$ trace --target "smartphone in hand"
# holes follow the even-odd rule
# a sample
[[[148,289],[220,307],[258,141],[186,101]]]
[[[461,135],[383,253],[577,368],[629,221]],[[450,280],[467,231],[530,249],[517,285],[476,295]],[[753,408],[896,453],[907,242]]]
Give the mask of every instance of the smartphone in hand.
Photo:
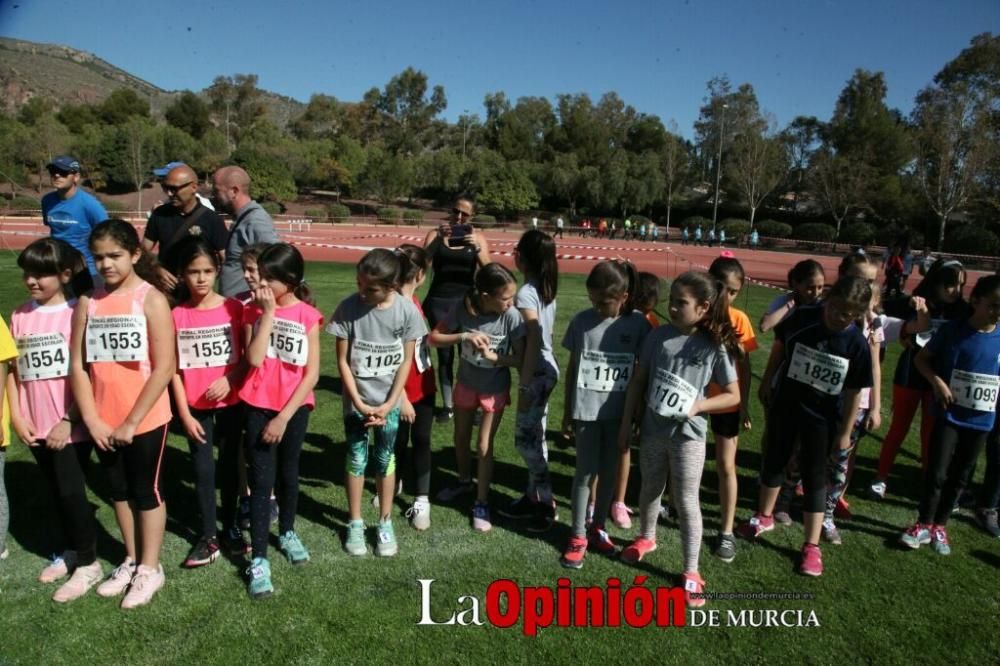
[[[449,235],[447,239],[447,243],[449,247],[459,247],[467,245],[471,242],[473,231],[472,226],[467,224],[457,224],[451,226]]]

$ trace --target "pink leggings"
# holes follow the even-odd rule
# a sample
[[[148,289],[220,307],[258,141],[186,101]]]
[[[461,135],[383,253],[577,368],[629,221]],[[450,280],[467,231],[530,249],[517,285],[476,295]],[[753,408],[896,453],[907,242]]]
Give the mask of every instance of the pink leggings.
[[[920,427],[921,449],[921,467],[926,471],[930,438],[935,420],[933,410],[933,392],[913,389],[893,384],[892,420],[889,430],[883,441],[880,454],[877,478],[884,480],[888,477],[898,452],[909,430],[918,406],[923,410]]]

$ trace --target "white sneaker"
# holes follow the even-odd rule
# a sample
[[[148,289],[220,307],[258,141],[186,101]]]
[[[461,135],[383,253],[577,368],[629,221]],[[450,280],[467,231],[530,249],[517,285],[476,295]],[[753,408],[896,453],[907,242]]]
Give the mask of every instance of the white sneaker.
[[[99,596],[106,597],[115,597],[123,594],[131,582],[135,572],[137,565],[130,560],[125,560],[109,574],[105,581],[98,586],[96,591]]]
[[[155,569],[139,564],[132,579],[130,587],[121,604],[121,609],[132,609],[149,603],[154,595],[165,584],[165,577],[162,564]]]
[[[60,603],[67,603],[83,596],[95,585],[100,582],[103,576],[103,571],[100,563],[96,561],[89,565],[77,567],[69,580],[58,588],[51,599]]]
[[[887,485],[885,481],[877,480],[872,483],[869,489],[870,495],[875,499],[879,500],[884,499],[887,489]]]
[[[68,550],[59,555],[53,554],[49,563],[40,573],[38,577],[39,582],[47,584],[55,582],[69,575],[71,570],[76,566],[77,556],[75,551]]]
[[[427,530],[430,526],[430,512],[431,506],[428,500],[424,499],[415,499],[414,503],[406,512],[406,517],[410,519],[411,524],[413,528],[419,531]]]

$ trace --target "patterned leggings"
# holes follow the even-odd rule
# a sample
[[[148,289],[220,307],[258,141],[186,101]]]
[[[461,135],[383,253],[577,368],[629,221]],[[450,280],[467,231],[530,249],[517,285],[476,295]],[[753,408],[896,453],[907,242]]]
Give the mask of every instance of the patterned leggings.
[[[547,446],[545,437],[547,420],[547,405],[549,396],[556,384],[557,378],[551,375],[535,375],[530,385],[535,400],[527,410],[517,412],[515,431],[515,446],[525,462],[529,473],[529,478],[526,493],[528,497],[543,502],[549,502],[553,499],[547,459]]]
[[[347,461],[347,470],[351,476],[364,477],[369,455],[369,430],[374,441],[375,470],[376,476],[387,476],[395,473],[395,445],[399,423],[400,408],[396,407],[386,415],[386,425],[378,427],[366,427],[364,416],[354,410],[344,416],[345,433],[348,446]]]

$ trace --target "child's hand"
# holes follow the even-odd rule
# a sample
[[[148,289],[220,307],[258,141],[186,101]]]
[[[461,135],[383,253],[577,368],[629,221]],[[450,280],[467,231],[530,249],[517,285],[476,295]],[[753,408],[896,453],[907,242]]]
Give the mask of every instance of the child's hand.
[[[114,448],[111,438],[112,430],[108,424],[98,417],[93,424],[88,424],[88,428],[91,438],[99,449],[106,451],[112,451]]]
[[[365,428],[384,427],[387,423],[386,419],[382,418],[372,415],[366,417],[365,424]]]
[[[36,446],[36,440],[37,438],[35,429],[32,423],[28,420],[22,417],[14,418],[12,415],[11,424],[15,432],[18,436],[27,446],[31,447]]]
[[[273,292],[267,284],[262,282],[254,293],[254,301],[264,312],[272,314],[276,307],[276,303]]]
[[[57,451],[62,450],[66,445],[72,430],[72,424],[65,420],[61,420],[51,429],[46,441],[46,448]]]
[[[749,412],[745,407],[741,407],[740,412],[740,417],[742,424],[743,429],[746,431],[752,431],[752,421]]]
[[[210,401],[215,402],[225,399],[230,393],[232,389],[229,379],[224,375],[213,382],[208,388],[205,393],[205,398]]]
[[[134,437],[136,427],[125,422],[124,422],[110,434],[109,438],[113,446],[126,446],[131,445]]]
[[[772,393],[770,384],[762,381],[758,390],[758,397],[765,410],[769,408]]]
[[[701,409],[702,401],[695,401],[692,406],[687,416],[688,419],[694,418],[700,414],[702,410]]]
[[[931,384],[936,398],[941,405],[943,409],[947,410],[955,400],[950,390],[950,387],[941,380],[940,377],[935,377],[936,381]]]
[[[267,424],[261,436],[262,440],[267,444],[276,445],[281,442],[287,426],[288,421],[279,415],[271,419]]]
[[[412,404],[408,399],[404,398],[401,405],[400,412],[400,419],[403,421],[411,424],[415,422],[416,415],[415,410]]]
[[[926,301],[923,297],[917,296],[913,296],[910,300],[910,306],[919,314],[924,314],[928,313]]]
[[[865,429],[869,432],[876,432],[881,426],[881,410],[871,409],[865,419]]]
[[[186,417],[182,416],[181,421],[187,436],[200,444],[206,444],[205,432],[204,429],[198,421],[189,415]]]

